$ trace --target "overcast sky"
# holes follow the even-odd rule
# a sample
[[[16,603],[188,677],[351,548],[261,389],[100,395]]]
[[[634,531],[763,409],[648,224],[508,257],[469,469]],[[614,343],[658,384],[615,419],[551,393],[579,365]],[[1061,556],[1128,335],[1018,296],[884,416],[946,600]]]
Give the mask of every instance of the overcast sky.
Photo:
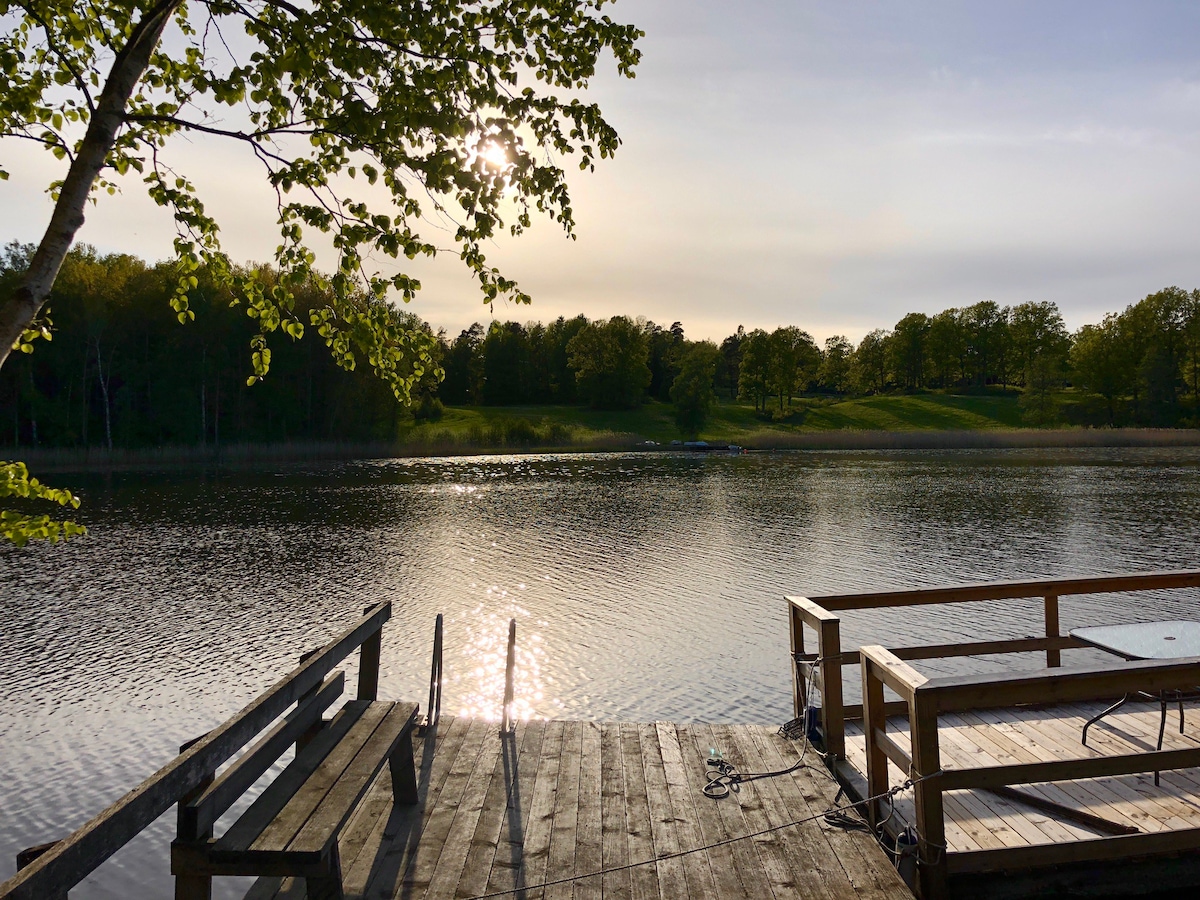
[[[609,13],[646,30],[637,79],[621,80],[607,67],[591,91],[625,141],[617,157],[571,179],[580,239],[571,243],[550,221],[492,247],[490,257],[534,296],[533,307],[495,306],[495,317],[546,321],[560,315],[644,315],[664,325],[680,320],[689,337],[720,339],[735,329],[797,324],[819,339],[841,332],[855,339],[912,311],[931,313],[988,299],[1004,304],[1046,299],[1058,303],[1072,330],[1168,285],[1200,287],[1200,3],[1129,2],[740,2],[720,0],[622,0]],[[268,259],[278,241],[271,198],[245,148],[206,140],[178,144],[171,161],[200,185],[234,259]],[[158,259],[170,254],[172,223],[131,181],[122,196],[101,198],[79,237],[99,247]],[[13,179],[0,184],[0,239],[36,240],[49,217],[43,186],[60,174],[50,154],[8,141],[2,150]],[[425,286],[410,310],[452,334],[491,315],[460,265],[449,256],[418,271]]]

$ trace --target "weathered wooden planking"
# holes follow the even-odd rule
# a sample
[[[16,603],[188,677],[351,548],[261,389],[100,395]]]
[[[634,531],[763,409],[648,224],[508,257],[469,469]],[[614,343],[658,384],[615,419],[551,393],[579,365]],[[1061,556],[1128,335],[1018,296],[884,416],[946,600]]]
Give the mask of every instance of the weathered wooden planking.
[[[579,779],[577,829],[577,846],[575,856],[575,874],[577,878],[573,892],[574,900],[602,900],[603,876],[579,877],[602,870],[603,864],[601,799],[603,788],[602,780],[603,750],[601,730],[597,723],[585,722],[582,729]]]
[[[911,897],[910,893],[872,838],[867,835],[824,826],[819,816],[832,805],[837,789],[821,770],[799,769],[778,779],[776,786],[793,811],[793,818],[811,820],[796,830],[802,837],[815,843],[827,861],[822,871],[832,889],[842,890],[835,896],[884,898]],[[773,771],[787,768],[795,763],[804,743],[791,742],[762,728],[749,731],[762,752],[764,761]],[[818,842],[818,837],[824,840],[823,845]]]
[[[636,724],[623,723],[620,727],[622,761],[625,795],[626,823],[630,863],[638,863],[655,857],[652,825],[646,791],[639,730]],[[629,870],[632,897],[636,900],[649,900],[660,897],[660,879],[655,865],[640,865]],[[670,895],[662,894],[664,900]]]
[[[698,822],[698,811],[688,783],[687,764],[695,765],[697,761],[689,759],[686,764],[683,759],[679,737],[676,726],[670,723],[660,722],[655,726],[667,789],[675,819],[679,843],[684,848],[701,847],[703,842]],[[718,896],[708,851],[683,856],[683,864],[687,881],[696,896]]]
[[[539,721],[520,726],[524,731],[516,767],[516,778],[510,782],[510,792],[492,867],[487,880],[486,893],[516,889],[524,860],[525,836],[529,826],[532,803],[543,745],[549,728],[549,722]]]
[[[652,839],[656,856],[674,856],[688,847],[681,846],[676,825],[676,819],[665,774],[657,729],[652,725],[639,725],[638,732],[642,768]],[[696,896],[701,887],[688,881],[684,858],[670,858],[657,863],[657,872],[661,893],[665,896]]]
[[[482,811],[489,783],[500,757],[500,739],[498,727],[493,723],[481,723],[483,732],[477,753],[465,758],[461,750],[442,795],[443,802],[430,818],[431,827],[440,810],[445,809],[448,814],[440,818],[445,834],[440,840],[441,851],[426,884],[420,877],[412,879],[413,897],[426,896],[453,896],[476,828]],[[455,789],[451,789],[451,780]]]
[[[629,900],[631,895],[629,871],[621,869],[630,861],[625,816],[625,802],[626,792],[621,749],[620,725],[607,723],[601,726],[601,836],[603,868],[614,870],[602,878],[602,895],[611,900]]]
[[[870,836],[831,829],[819,819],[837,790],[825,772],[805,770],[744,785],[740,793],[718,801],[703,796],[708,748],[717,745],[744,771],[784,768],[800,749],[763,728],[545,722],[522,724],[508,746],[497,737],[495,724],[448,718],[433,748],[418,740],[418,805],[407,809],[393,808],[380,778],[348,826],[341,841],[347,897],[375,900],[464,900],[501,890],[517,900],[541,900],[545,897],[723,900],[728,897],[830,900],[910,900],[910,896]],[[251,895],[256,900],[302,896],[303,883],[263,880]],[[633,863],[645,863],[601,876],[591,873]],[[714,839],[734,842],[709,849],[704,845]],[[668,861],[655,857],[693,850]],[[547,890],[542,882],[568,880]]]

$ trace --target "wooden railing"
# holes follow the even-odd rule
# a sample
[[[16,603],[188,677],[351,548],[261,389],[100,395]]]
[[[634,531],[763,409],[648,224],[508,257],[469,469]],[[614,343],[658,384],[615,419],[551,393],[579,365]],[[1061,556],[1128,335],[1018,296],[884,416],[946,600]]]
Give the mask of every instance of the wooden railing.
[[[303,656],[301,665],[233,717],[187,747],[179,756],[65,839],[49,845],[49,849],[0,886],[0,900],[38,900],[61,897],[180,800],[213,781],[215,771],[294,704],[304,704],[322,689],[327,673],[361,646],[358,699],[377,699],[382,627],[392,614],[390,601],[369,608],[362,619],[323,648]]]
[[[946,644],[891,648],[890,652],[901,661],[974,655],[1044,652],[1048,668],[1061,666],[1061,650],[1086,646],[1060,633],[1059,600],[1061,596],[1180,588],[1200,586],[1200,570],[1184,570],[1059,579],[1039,579],[909,590],[899,590],[806,597],[787,597],[794,673],[794,702],[797,718],[805,713],[805,701],[809,694],[808,667],[814,667],[822,694],[821,726],[826,752],[837,758],[845,758],[844,721],[863,717],[863,705],[845,705],[842,667],[860,664],[859,651],[842,651],[839,612],[858,609],[911,607],[935,604],[1043,598],[1042,636],[999,640],[977,640]],[[806,652],[805,628],[816,632],[816,653]],[[904,712],[903,702],[885,706],[885,710]]]
[[[946,847],[942,793],[961,789],[989,789],[1018,785],[1153,772],[1200,766],[1200,748],[956,769],[942,768],[937,721],[940,714],[1034,703],[1061,703],[1094,700],[1142,691],[1152,693],[1192,689],[1200,678],[1200,658],[1127,662],[1101,667],[1053,668],[1027,673],[979,675],[927,679],[893,652],[879,646],[865,646],[859,651],[862,673],[868,799],[889,790],[888,762],[895,764],[914,784],[915,825],[918,835],[919,889],[922,900],[939,900],[948,896],[948,878],[953,873],[983,872],[1200,850],[1200,828],[1099,838],[1065,845],[1061,843],[951,853]],[[883,702],[885,686],[898,694],[909,719],[909,747],[901,746],[887,731],[888,706]],[[868,802],[868,815],[874,827],[884,819],[882,801]]]

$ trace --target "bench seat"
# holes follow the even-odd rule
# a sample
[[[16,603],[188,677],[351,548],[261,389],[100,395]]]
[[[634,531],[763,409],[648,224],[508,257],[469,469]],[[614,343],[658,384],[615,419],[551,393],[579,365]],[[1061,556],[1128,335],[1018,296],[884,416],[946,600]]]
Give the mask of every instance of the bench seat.
[[[341,872],[337,849],[337,838],[385,764],[389,765],[395,802],[402,805],[418,802],[411,737],[417,718],[418,704],[352,700],[313,736],[292,761],[223,835],[216,839],[173,844],[172,869],[178,874],[209,876],[218,875],[291,876],[305,877],[310,900],[342,897]]]

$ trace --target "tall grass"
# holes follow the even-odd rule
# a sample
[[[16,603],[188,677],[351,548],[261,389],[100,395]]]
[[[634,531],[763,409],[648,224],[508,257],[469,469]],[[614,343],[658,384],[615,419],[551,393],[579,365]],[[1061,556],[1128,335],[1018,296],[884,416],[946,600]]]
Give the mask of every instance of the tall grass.
[[[841,449],[972,449],[1200,446],[1200,429],[1140,429],[1073,429],[1051,430],[1028,429],[973,431],[901,431],[849,430],[783,433],[767,431],[749,435],[743,440],[746,447],[760,450]]]

